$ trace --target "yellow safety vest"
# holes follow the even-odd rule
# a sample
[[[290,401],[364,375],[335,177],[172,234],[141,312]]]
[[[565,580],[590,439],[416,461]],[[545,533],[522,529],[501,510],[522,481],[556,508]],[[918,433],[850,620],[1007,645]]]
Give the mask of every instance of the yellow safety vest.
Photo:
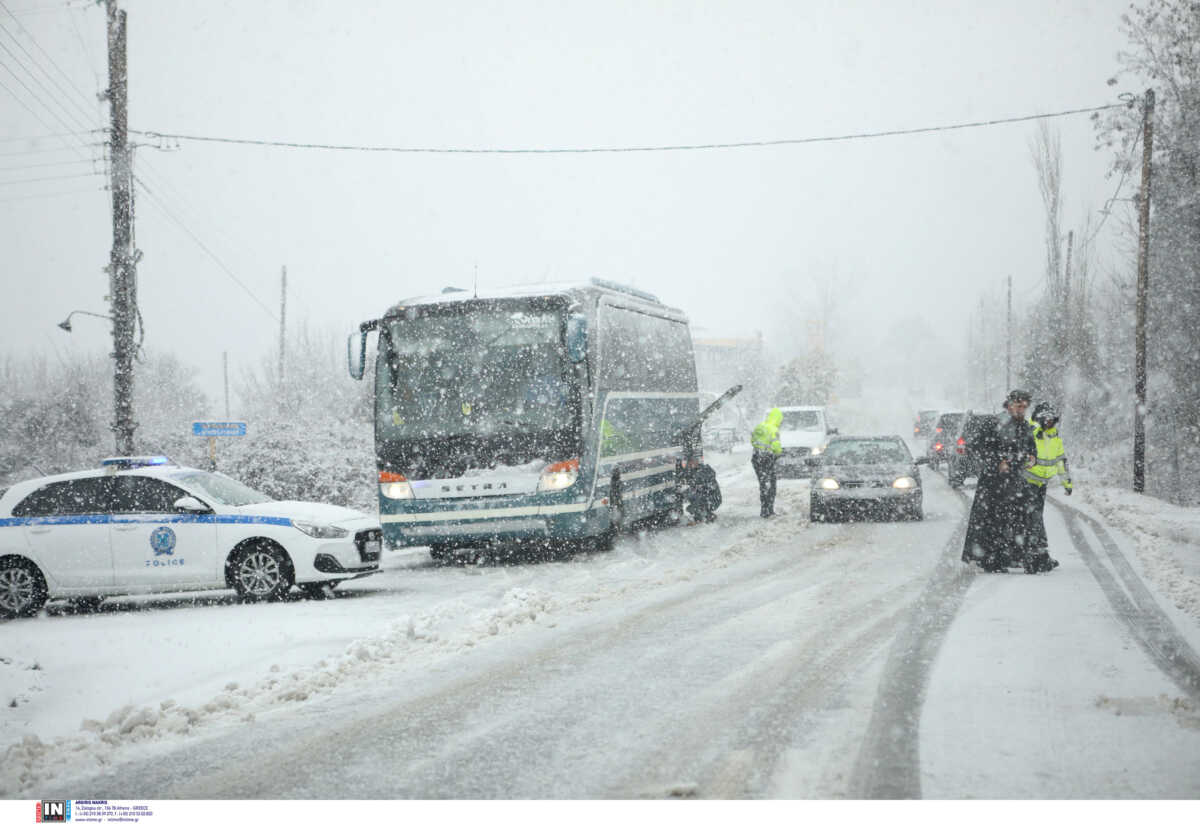
[[[751,442],[753,449],[757,452],[770,452],[777,455],[782,454],[782,448],[778,435],[779,427],[782,421],[782,412],[777,408],[773,408],[768,414],[766,420],[756,426],[752,432]]]
[[[1063,444],[1056,428],[1046,429],[1034,427],[1034,437],[1037,448],[1037,459],[1035,464],[1025,470],[1026,481],[1038,486],[1045,486],[1054,475],[1059,475],[1063,486],[1067,489],[1071,489],[1072,485]]]

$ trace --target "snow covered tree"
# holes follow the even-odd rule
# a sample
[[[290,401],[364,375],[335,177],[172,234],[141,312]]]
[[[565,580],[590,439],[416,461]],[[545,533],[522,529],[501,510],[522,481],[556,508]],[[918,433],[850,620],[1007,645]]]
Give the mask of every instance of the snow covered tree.
[[[1122,68],[1110,85],[1129,84],[1139,104],[1147,86],[1156,89],[1152,170],[1147,357],[1150,384],[1148,390],[1147,457],[1149,466],[1200,466],[1200,278],[1200,202],[1197,176],[1200,171],[1200,4],[1194,0],[1149,0],[1131,8],[1121,21],[1131,47],[1119,55]],[[1140,163],[1142,105],[1137,105],[1113,111],[1095,119],[1100,145],[1114,151],[1113,174],[1137,176]],[[1194,479],[1175,479],[1172,472],[1157,472],[1152,468],[1147,474],[1147,489],[1157,494],[1186,493],[1189,503],[1200,499]],[[1133,386],[1130,380],[1124,405],[1128,416],[1132,416]],[[1129,260],[1127,278],[1131,278],[1136,261]],[[1132,360],[1132,347],[1125,356]]]
[[[823,405],[829,403],[836,387],[838,372],[836,364],[822,349],[811,349],[805,354],[790,361],[780,369],[776,399],[777,405]]]

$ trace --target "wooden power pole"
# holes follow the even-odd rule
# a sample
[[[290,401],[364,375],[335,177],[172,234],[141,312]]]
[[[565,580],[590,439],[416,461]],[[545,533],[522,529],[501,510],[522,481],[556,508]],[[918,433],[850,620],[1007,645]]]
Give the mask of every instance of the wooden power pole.
[[[279,386],[281,391],[284,383],[285,353],[286,345],[286,311],[287,277],[286,266],[283,265],[281,275],[281,296],[280,319],[280,333],[278,363],[278,376]]]
[[[1155,93],[1151,88],[1146,92],[1143,116],[1143,150],[1142,179],[1139,197],[1139,236],[1137,270],[1135,342],[1135,398],[1133,465],[1133,491],[1140,493],[1144,492],[1145,480],[1145,425],[1146,401],[1146,331],[1148,300],[1148,263],[1150,240],[1151,171]]]
[[[132,150],[128,143],[127,108],[126,13],[117,8],[117,0],[106,0],[109,83],[107,91],[111,117],[110,144],[113,242],[109,265],[111,313],[113,323],[114,357],[114,430],[118,455],[132,455],[134,450],[133,378],[134,326],[137,316],[136,291],[136,262],[132,247],[133,202],[132,197]]]

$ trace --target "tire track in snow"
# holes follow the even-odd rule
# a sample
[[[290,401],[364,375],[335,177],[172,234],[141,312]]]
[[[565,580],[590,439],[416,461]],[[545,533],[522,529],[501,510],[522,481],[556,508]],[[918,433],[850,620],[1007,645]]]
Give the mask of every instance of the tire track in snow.
[[[849,784],[850,797],[865,799],[921,799],[919,743],[920,715],[932,667],[939,649],[975,576],[974,572],[962,564],[961,556],[967,523],[965,515],[949,541],[931,579],[909,612],[905,626],[892,644],[863,742]],[[969,500],[961,490],[952,489],[964,504]]]
[[[1100,586],[1118,618],[1125,624],[1133,638],[1163,673],[1193,700],[1200,702],[1200,656],[1179,633],[1107,531],[1096,519],[1057,501],[1049,499],[1063,516],[1075,548]],[[1080,528],[1079,521],[1087,523],[1103,548],[1119,580],[1104,565]]]

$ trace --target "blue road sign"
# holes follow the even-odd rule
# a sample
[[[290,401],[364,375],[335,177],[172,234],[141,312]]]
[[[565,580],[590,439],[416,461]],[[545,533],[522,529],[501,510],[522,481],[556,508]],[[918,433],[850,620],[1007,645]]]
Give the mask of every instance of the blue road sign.
[[[247,431],[247,423],[242,421],[194,421],[192,425],[192,434],[196,436],[208,437],[231,436],[245,436]]]

